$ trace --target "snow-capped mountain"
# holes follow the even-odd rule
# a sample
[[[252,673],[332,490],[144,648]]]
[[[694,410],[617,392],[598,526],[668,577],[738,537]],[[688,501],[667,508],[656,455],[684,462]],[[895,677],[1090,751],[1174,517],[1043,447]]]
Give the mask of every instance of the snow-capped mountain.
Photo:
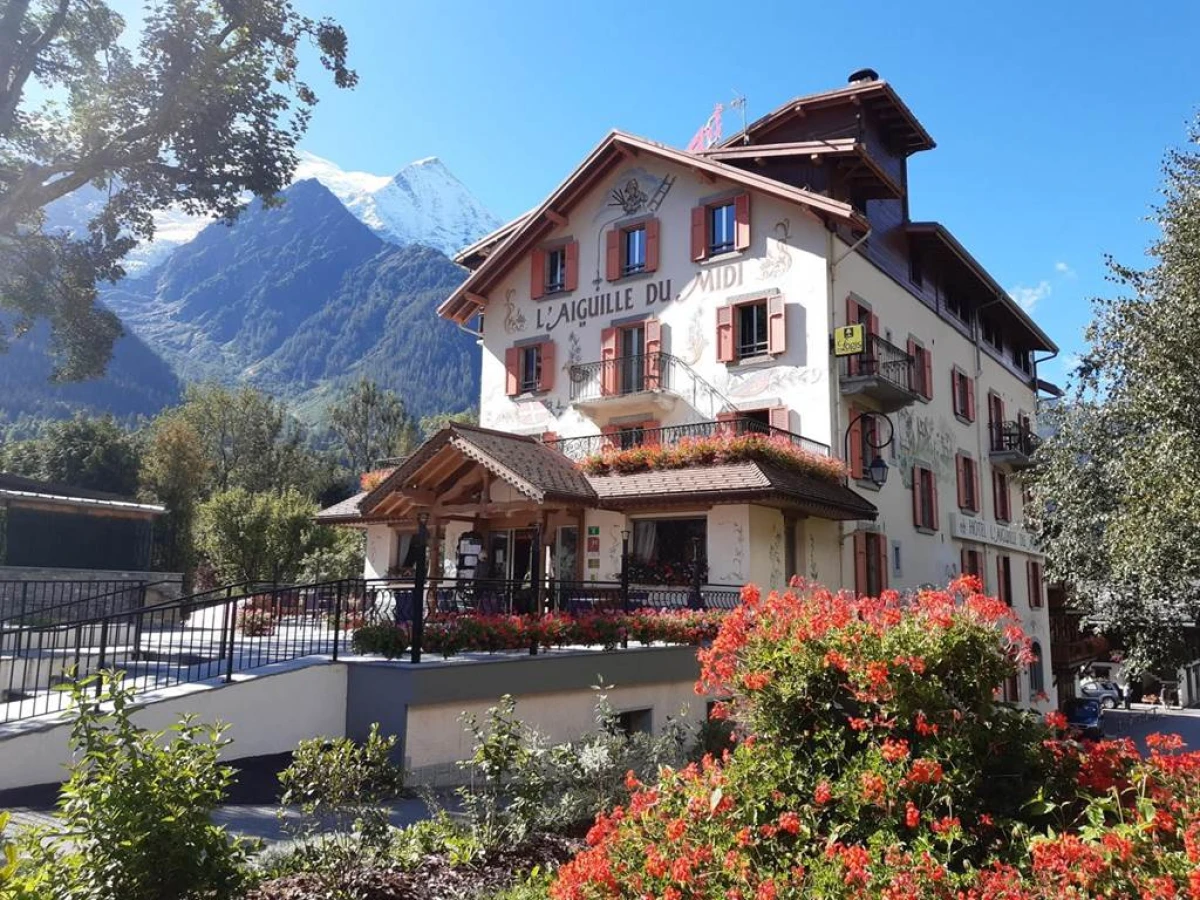
[[[437,157],[429,157],[409,164],[391,179],[367,173],[343,170],[332,162],[302,151],[295,179],[314,178],[326,186],[362,222],[384,240],[397,245],[419,243],[435,247],[449,256],[502,225],[445,166]]]
[[[424,244],[451,255],[498,227],[502,223],[434,156],[404,166],[393,178],[363,172],[343,170],[334,163],[301,150],[294,182],[315,179],[329,189],[355,217],[387,243],[399,245]],[[155,213],[156,236],[153,242],[140,244],[124,260],[125,267],[133,277],[165,261],[175,249],[190,242],[213,220],[172,209]],[[50,205],[46,211],[46,228],[81,234],[106,200],[104,191],[88,185]]]

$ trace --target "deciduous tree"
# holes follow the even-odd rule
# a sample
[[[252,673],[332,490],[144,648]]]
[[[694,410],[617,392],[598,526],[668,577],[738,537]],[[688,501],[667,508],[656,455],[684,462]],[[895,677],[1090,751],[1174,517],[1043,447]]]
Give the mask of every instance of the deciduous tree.
[[[15,444],[8,449],[1,467],[20,474],[76,487],[129,496],[135,495],[138,486],[139,450],[136,439],[117,425],[111,416],[95,418],[79,414],[75,418],[47,424],[40,437]]]
[[[374,382],[363,376],[329,411],[330,426],[342,445],[348,463],[355,471],[364,472],[372,468],[376,460],[402,455],[411,451],[417,442],[416,425],[408,415],[400,398],[392,391],[382,389]]]
[[[1067,583],[1073,597],[1097,627],[1125,642],[1134,671],[1162,672],[1183,661],[1183,623],[1195,623],[1200,612],[1200,393],[1195,389],[1200,347],[1200,158],[1200,120],[1190,134],[1190,148],[1169,152],[1164,167],[1163,201],[1155,213],[1162,232],[1150,249],[1152,263],[1144,272],[1110,261],[1110,278],[1121,291],[1116,297],[1097,301],[1074,399],[1049,417],[1053,433],[1042,448],[1034,486],[1039,501],[1037,519],[1047,554],[1049,575]]]
[[[300,15],[289,0],[162,0],[147,4],[138,40],[129,41],[122,17],[104,0],[5,0],[0,5],[0,306],[16,318],[11,334],[21,335],[39,318],[51,323],[60,379],[82,378],[102,373],[121,328],[115,316],[96,304],[95,282],[122,276],[121,259],[136,243],[154,237],[153,211],[170,207],[232,219],[249,193],[270,200],[289,182],[296,164],[294,149],[307,127],[316,94],[299,75],[302,46],[310,43],[338,87],[353,87],[357,75],[347,67],[347,39],[343,29],[328,19],[316,20]],[[107,200],[82,239],[43,232],[44,207],[89,183],[107,191]]]
[[[199,512],[199,544],[225,582],[257,581],[288,582],[297,579],[303,560],[315,551],[328,545],[330,538],[328,529],[314,523],[317,505],[293,488],[277,493],[252,493],[239,487],[214,495],[201,506]]]

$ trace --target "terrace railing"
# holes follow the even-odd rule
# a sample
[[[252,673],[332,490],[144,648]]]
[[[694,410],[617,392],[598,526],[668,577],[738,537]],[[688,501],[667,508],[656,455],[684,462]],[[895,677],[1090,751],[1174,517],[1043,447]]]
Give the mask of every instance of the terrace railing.
[[[549,440],[546,444],[573,460],[579,461],[609,450],[622,450],[645,445],[674,446],[683,441],[726,435],[760,434],[786,440],[798,447],[813,453],[826,456],[830,454],[830,445],[745,417],[731,417],[726,419],[649,429],[631,429],[615,435],[595,435]]]
[[[686,363],[668,353],[654,352],[619,357],[593,362],[572,365],[569,371],[571,403],[591,403],[651,391],[667,392],[684,400],[703,418],[715,418],[719,413],[733,409],[730,402]]]
[[[154,588],[182,585],[182,578],[168,578],[154,581],[123,579],[89,580],[26,580],[22,579],[0,580],[0,626],[13,622],[25,623],[65,621],[144,605],[146,592]]]
[[[461,616],[555,613],[577,615],[646,609],[730,609],[738,602],[740,587],[712,585],[668,586],[605,582],[546,581],[539,583],[480,580],[444,580],[349,579],[299,585],[271,586],[255,584],[232,585],[160,604],[54,622],[31,619],[6,622],[0,630],[0,723],[62,711],[70,699],[61,684],[107,669],[121,670],[139,694],[180,684],[232,678],[237,673],[311,656],[340,657],[354,628],[380,623],[410,625],[415,644],[418,633],[416,622]],[[419,659],[421,648],[414,645],[414,659]]]

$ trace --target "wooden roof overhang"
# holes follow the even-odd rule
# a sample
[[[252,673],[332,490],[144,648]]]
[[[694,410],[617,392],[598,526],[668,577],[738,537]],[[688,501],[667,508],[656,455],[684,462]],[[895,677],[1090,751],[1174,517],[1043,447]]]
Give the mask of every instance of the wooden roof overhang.
[[[979,306],[987,306],[995,309],[1007,323],[1026,334],[1029,339],[1028,349],[1057,352],[1058,348],[1054,342],[991,275],[942,224],[935,222],[912,222],[905,226],[909,240],[940,268],[957,274],[961,282],[974,289],[977,295],[986,298]]]
[[[709,182],[724,179],[803,207],[824,220],[836,220],[865,231],[870,225],[849,204],[699,155],[685,152],[614,130],[607,136],[540,206],[519,221],[470,276],[438,308],[439,316],[464,324],[487,305],[489,292],[551,231],[567,222],[574,207],[618,167],[633,159],[649,157],[691,169]]]
[[[793,160],[822,165],[827,161],[837,168],[843,179],[857,191],[871,199],[903,199],[903,188],[874,159],[863,142],[851,137],[809,141],[753,144],[713,148],[703,152],[705,157],[736,165],[764,165],[773,160]]]
[[[784,104],[747,126],[743,132],[739,132],[722,142],[721,148],[764,140],[776,128],[811,111],[831,106],[858,105],[870,112],[874,120],[879,123],[895,146],[907,155],[936,147],[935,142],[919,121],[890,85],[883,79],[853,83],[836,89],[798,97]]]
[[[595,493],[567,458],[531,438],[456,424],[446,428],[430,439],[359,503],[364,519],[371,521],[393,521],[413,519],[422,511],[441,519],[470,519],[492,518],[530,510],[578,509],[595,504]],[[492,498],[492,485],[497,481],[508,485],[520,499],[497,501]]]

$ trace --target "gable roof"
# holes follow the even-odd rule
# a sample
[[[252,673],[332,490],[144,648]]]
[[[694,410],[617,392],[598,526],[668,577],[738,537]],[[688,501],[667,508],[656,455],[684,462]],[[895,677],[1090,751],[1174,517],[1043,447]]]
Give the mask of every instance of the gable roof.
[[[594,502],[597,496],[584,475],[570,459],[535,438],[458,423],[447,426],[432,437],[375,488],[358,501],[358,511],[367,516],[386,498],[394,492],[403,492],[426,464],[448,447],[477,463],[525,496],[536,502],[563,500],[571,502]]]
[[[718,146],[727,147],[742,143],[754,143],[758,138],[791,119],[804,115],[805,110],[856,103],[870,109],[888,130],[893,133],[908,154],[934,148],[936,143],[888,82],[879,79],[854,82],[839,88],[796,97],[756,120],[744,129],[721,142]]]
[[[486,295],[513,266],[519,262],[546,232],[556,227],[554,219],[561,220],[599,181],[624,160],[645,155],[691,169],[710,177],[723,179],[801,206],[818,216],[833,218],[864,230],[870,226],[849,204],[702,156],[693,154],[615,130],[610,132],[542,204],[524,217],[511,223],[512,229],[469,277],[438,308],[439,316],[464,323],[486,303]],[[466,249],[458,256],[467,260]]]

